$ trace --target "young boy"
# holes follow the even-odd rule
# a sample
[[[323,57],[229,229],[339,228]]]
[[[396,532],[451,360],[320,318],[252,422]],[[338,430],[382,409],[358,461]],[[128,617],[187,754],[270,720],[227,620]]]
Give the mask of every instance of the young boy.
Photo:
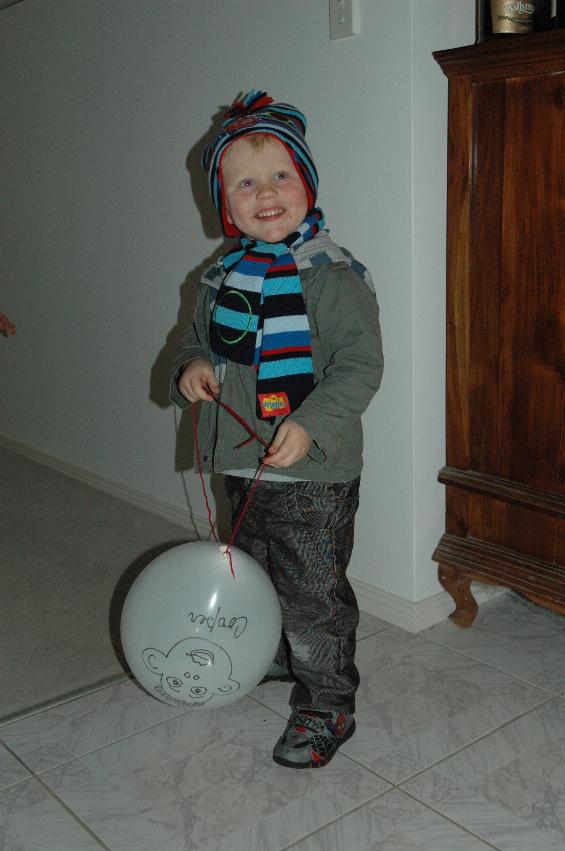
[[[355,693],[360,679],[354,661],[358,607],[345,573],[351,556],[362,459],[361,415],[380,384],[383,364],[377,305],[367,270],[329,239],[321,210],[315,207],[318,177],[305,137],[306,120],[300,111],[254,90],[233,105],[219,134],[203,153],[212,199],[228,236],[240,237],[237,244],[202,276],[193,325],[187,330],[176,359],[171,385],[171,399],[182,407],[203,399],[198,428],[203,470],[222,472],[235,516],[261,462],[266,464],[234,543],[254,557],[270,575],[278,594],[283,616],[283,635],[278,653],[266,679],[294,681],[290,702],[293,711],[283,734],[274,747],[273,759],[282,765],[299,768],[324,766],[354,731]],[[265,454],[236,420],[213,400],[218,397],[245,419],[269,446]]]

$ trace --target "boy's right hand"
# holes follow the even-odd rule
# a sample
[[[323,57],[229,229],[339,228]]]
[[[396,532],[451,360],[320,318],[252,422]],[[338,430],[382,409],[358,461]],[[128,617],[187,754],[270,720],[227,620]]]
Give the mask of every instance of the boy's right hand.
[[[215,396],[219,395],[220,387],[211,363],[204,359],[197,358],[189,362],[182,373],[178,381],[178,388],[181,394],[190,402],[195,402],[199,400],[213,401]]]

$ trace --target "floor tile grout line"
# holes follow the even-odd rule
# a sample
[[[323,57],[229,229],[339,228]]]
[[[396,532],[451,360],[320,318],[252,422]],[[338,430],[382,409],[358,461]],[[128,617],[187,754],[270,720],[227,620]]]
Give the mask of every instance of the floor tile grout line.
[[[35,774],[28,767],[18,754],[13,751],[5,742],[0,742],[1,746],[24,768],[27,773],[26,777],[21,777],[14,781],[4,786],[0,783],[0,792],[26,781],[35,778]]]
[[[73,820],[79,823],[81,827],[87,831],[106,851],[113,851],[103,842],[74,812],[43,780],[40,776],[34,773],[30,773],[25,778],[21,778],[17,781],[4,787],[0,787],[0,792],[13,786],[32,781],[36,781],[50,797],[72,816]],[[22,761],[20,757],[6,744],[2,743],[6,750],[29,772],[29,769]]]
[[[20,763],[25,770],[29,772],[29,776],[15,781],[2,788],[7,788],[32,777],[40,777],[48,772],[70,764],[112,746],[144,733],[161,725],[175,720],[191,712],[191,710],[187,709],[169,718],[151,724],[143,729],[135,731],[80,753],[74,755],[60,762],[38,770],[27,763],[24,756],[18,754],[4,741],[0,739],[0,744]],[[260,699],[248,693],[246,696],[263,708],[268,710],[284,721],[287,717]]]
[[[39,776],[34,778],[41,786],[51,799],[64,809],[81,827],[84,830],[106,851],[112,851],[111,847],[106,844],[67,804],[64,800],[57,795]]]
[[[47,772],[63,766],[111,746],[117,743],[122,742],[168,721],[172,721],[189,713],[185,712],[171,718],[159,722],[141,730],[74,757],[67,761],[43,770],[40,774],[34,772],[15,754],[18,760],[27,770],[32,772],[26,780],[35,779],[42,785],[52,798],[67,810],[77,821],[86,830],[108,851],[113,851],[107,846],[74,813],[68,806],[47,784],[41,775]],[[317,830],[300,837],[288,846],[284,846],[282,851],[322,829],[357,810],[385,794],[393,788],[392,784],[373,770],[363,766],[354,759],[342,752],[342,756],[357,765],[367,770],[377,778],[388,784],[388,788],[374,795],[343,813],[338,817],[320,826]],[[249,693],[247,696],[260,707],[267,710],[283,720],[286,716]],[[11,749],[5,745],[8,751],[12,753]]]
[[[393,628],[393,624],[388,624],[388,625],[368,634],[363,635],[360,637],[356,637],[356,644],[364,640],[375,636],[388,631]]]
[[[22,764],[33,776],[39,778],[48,772],[70,764],[107,748],[123,742],[129,739],[153,729],[161,725],[175,720],[189,713],[188,709],[169,718],[153,723],[148,726],[100,745],[84,752],[42,769],[34,769],[25,762],[25,757],[17,756],[4,741],[2,743]]]
[[[340,755],[362,769],[367,771],[378,779],[386,783],[389,787],[389,788],[369,799],[372,800],[396,787],[393,783],[382,775],[381,775],[372,768],[364,764],[354,757],[342,750],[339,750]],[[259,705],[272,711],[279,717],[284,720],[285,716],[277,710],[270,706],[264,703],[256,697],[252,697]],[[350,812],[358,808],[359,807],[354,807]],[[286,851],[286,845],[285,848],[280,851]],[[364,806],[364,804],[360,804],[359,806]],[[311,835],[310,833],[305,836]]]
[[[42,775],[112,746],[169,721],[173,721],[189,712],[185,712],[164,721],[159,722],[141,730],[107,743],[63,762],[37,772],[29,767],[6,743],[2,743],[6,750],[30,773],[25,778],[21,778],[5,788],[9,788],[20,783],[32,780],[36,780],[55,802],[61,806],[107,851],[112,851],[74,812],[57,794],[48,784]],[[356,760],[342,752],[341,756],[368,771],[380,780],[387,783],[388,788],[371,796],[364,801],[354,806],[336,818],[322,825],[316,830],[296,839],[290,846],[284,846],[283,851],[302,840],[375,800],[390,791],[394,788],[392,784],[373,770],[363,765]],[[284,715],[252,695],[246,695],[255,703],[263,709],[284,720]]]
[[[477,663],[517,681],[531,686],[551,696],[556,696],[565,695],[565,691],[559,692],[536,683],[533,683],[523,677],[513,674],[480,659],[467,652],[463,651],[443,642],[420,633],[413,633],[400,627],[395,627],[391,624],[385,631],[392,628],[400,629],[408,635],[416,639],[422,639],[436,646],[450,651]],[[372,637],[381,633],[375,633],[371,636],[365,638]]]
[[[187,709],[169,718],[151,724],[148,726],[100,745],[84,752],[73,756],[58,763],[42,769],[35,769],[26,763],[25,757],[19,756],[4,742],[1,743],[22,765],[30,774],[30,776],[39,779],[48,772],[52,771],[94,754],[107,748],[126,741],[129,739],[145,733],[163,724],[174,721],[185,715],[190,714],[191,710]],[[285,716],[270,707],[248,693],[246,696],[257,703],[263,708],[267,709],[284,720]],[[29,778],[20,778],[16,783]]]
[[[436,768],[453,757],[476,745],[480,742],[518,721],[535,711],[555,700],[557,696],[551,695],[543,700],[496,727],[448,754],[425,768],[393,784],[397,788],[404,792],[403,785],[412,781],[429,771]]]
[[[301,842],[325,830],[331,826],[359,811],[365,807],[369,806],[377,800],[393,792],[399,792],[415,801],[421,806],[428,810],[479,841],[495,851],[503,851],[480,835],[475,833],[464,826],[427,803],[419,799],[415,795],[392,784],[390,788],[382,791],[337,817],[327,822],[319,827],[315,830],[301,836],[290,844],[283,847],[279,851],[289,851]]]
[[[345,751],[339,752],[344,756],[364,769],[370,772],[380,779],[388,783],[391,787],[404,792],[403,785],[412,781],[428,771],[432,770],[446,761],[492,735],[507,726],[517,721],[543,706],[555,700],[557,696],[550,695],[518,715],[504,722],[498,726],[442,757],[435,762],[431,763],[421,770],[398,781],[393,780],[383,774],[379,774],[375,769],[361,761],[360,759],[349,754]]]
[[[55,699],[42,705],[38,705],[30,710],[15,717],[8,717],[0,721],[0,735],[3,728],[29,719],[56,708],[81,699],[113,687],[122,683],[131,681],[135,678],[125,672],[121,675],[115,675],[115,679],[99,685],[94,684],[90,687],[85,687],[84,691],[80,690],[76,693],[71,693],[65,697]]]
[[[356,805],[347,811],[325,823],[314,830],[307,833],[295,840],[291,843],[283,847],[278,851],[288,851],[294,847],[299,843],[315,835],[330,826],[349,816],[375,801],[393,790],[387,789],[379,793]]]
[[[474,832],[460,823],[451,818],[435,808],[428,803],[420,799],[414,794],[395,786],[395,788],[429,810],[455,826],[474,838],[476,838],[487,846],[495,851],[503,851],[500,847],[495,845],[480,835]]]
[[[524,717],[534,711],[558,698],[565,699],[565,697],[549,694],[541,700],[522,712],[449,753],[435,762],[431,763],[421,770],[398,781],[394,781],[384,775],[379,773],[373,768],[345,751],[341,749],[340,754],[353,762],[360,767],[368,771],[394,788],[405,792],[401,785],[410,782],[426,772],[436,767],[452,757],[460,753]],[[255,697],[251,698],[258,703],[273,712],[284,720],[285,716],[277,710]]]
[[[413,775],[396,782],[377,772],[371,767],[345,752],[341,751],[342,756],[389,784],[390,788],[372,797],[371,799],[323,825],[315,831],[309,833],[290,845],[280,850],[287,851],[299,842],[317,833],[355,811],[360,809],[380,797],[393,791],[397,791],[407,795],[420,804],[452,824],[496,851],[503,851],[500,848],[435,808],[403,787],[404,784],[408,783],[429,771],[436,768],[444,762],[468,749],[502,729],[526,716],[532,712],[562,696],[550,694],[541,701],[523,712],[474,740],[459,748]]]
[[[530,681],[516,674],[512,674],[502,668],[495,666],[476,657],[471,654],[453,647],[449,645],[427,636],[419,636],[438,646],[459,654],[460,655],[470,659],[516,680],[525,683],[541,690],[553,696],[559,696],[560,692],[554,690]]]

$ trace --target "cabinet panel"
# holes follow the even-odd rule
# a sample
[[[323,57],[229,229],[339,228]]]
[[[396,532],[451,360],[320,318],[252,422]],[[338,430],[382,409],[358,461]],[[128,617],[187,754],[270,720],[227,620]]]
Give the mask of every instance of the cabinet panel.
[[[555,104],[555,92],[565,88],[565,74],[476,84],[474,88],[475,116],[475,151],[470,224],[471,289],[467,333],[470,339],[468,372],[470,468],[547,490],[559,491],[559,449],[565,389],[562,372],[565,341],[565,278],[561,267],[565,209],[561,190],[565,180],[565,157],[557,142],[565,140],[565,109]]]
[[[501,301],[503,296],[501,277],[502,253],[502,225],[506,89],[505,80],[474,85],[474,156],[471,195],[470,247],[471,287],[470,305],[467,317],[471,342],[469,351],[470,371],[469,399],[471,447],[468,469],[502,476],[499,466],[505,426],[504,408],[506,403],[501,394]]]
[[[565,280],[561,266],[564,225],[559,187],[564,171],[565,107],[555,105],[555,88],[564,87],[565,74],[512,80],[507,82],[503,201],[501,333],[501,397],[508,420],[501,457],[504,466],[500,475],[549,491],[556,491],[558,484],[558,460],[565,386],[558,371],[563,349]]]
[[[446,495],[449,519],[448,532],[463,537],[487,541],[497,546],[552,563],[555,556],[556,525],[560,520],[555,516],[479,494],[466,492],[456,488],[449,487]]]
[[[487,540],[493,544],[536,558],[552,562],[554,558],[554,545],[557,519],[552,516],[476,494],[469,495],[468,536]]]

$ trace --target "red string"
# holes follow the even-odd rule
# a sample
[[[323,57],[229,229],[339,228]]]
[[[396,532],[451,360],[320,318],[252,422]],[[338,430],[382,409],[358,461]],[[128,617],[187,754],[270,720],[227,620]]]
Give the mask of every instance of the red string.
[[[250,487],[245,501],[225,551],[225,555],[229,558],[232,575],[235,577],[231,553],[231,548],[234,540],[237,534],[255,491],[259,483],[265,468],[266,464],[263,462]]]
[[[227,546],[224,550],[224,555],[228,558],[232,575],[235,579],[231,549],[234,541],[265,468],[266,464],[262,462],[253,480]],[[198,471],[208,515],[209,524],[214,541],[218,544],[218,540],[215,530],[203,476],[198,436],[198,419],[195,407],[193,405],[193,416],[195,449]],[[214,401],[234,417],[238,423],[244,427],[250,435],[250,440],[257,439],[264,447],[268,447],[267,442],[249,426],[247,422],[229,406],[215,396]],[[240,445],[248,444],[249,440]]]
[[[216,543],[218,540],[213,523],[210,504],[208,498],[203,477],[201,460],[198,437],[198,431],[197,427],[198,421],[196,409],[193,405],[194,438],[195,444],[195,451],[197,462],[198,472],[200,479],[203,493],[208,515],[208,519],[212,535]]]
[[[244,427],[246,431],[250,434],[251,438],[257,439],[265,448],[268,448],[268,443],[257,433],[251,427],[235,410],[222,401],[216,396],[214,396],[216,403],[229,413],[238,423]],[[250,440],[248,440],[238,446],[240,447],[247,444]]]

